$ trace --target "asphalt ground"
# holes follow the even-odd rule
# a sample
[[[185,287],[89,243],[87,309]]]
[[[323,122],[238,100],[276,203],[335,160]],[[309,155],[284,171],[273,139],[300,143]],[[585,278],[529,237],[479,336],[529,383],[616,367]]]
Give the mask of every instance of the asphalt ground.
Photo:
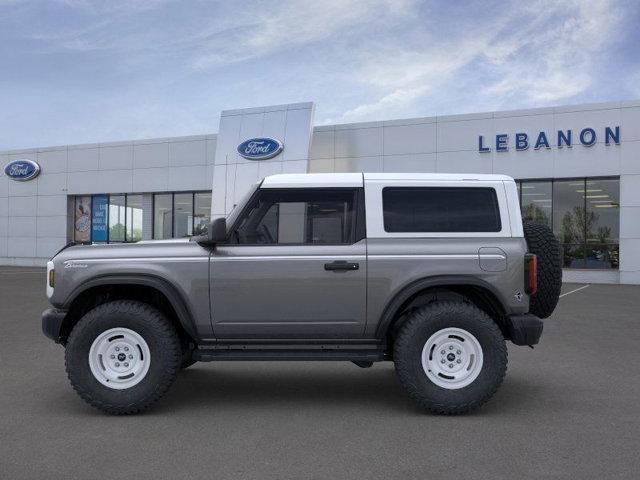
[[[640,478],[640,286],[592,285],[562,297],[554,315],[546,321],[542,343],[533,350],[510,345],[507,378],[498,393],[486,406],[469,416],[441,417],[421,412],[400,388],[391,363],[380,363],[367,370],[345,362],[228,362],[197,364],[182,373],[168,394],[151,412],[131,417],[110,417],[86,405],[70,388],[64,369],[63,349],[41,335],[40,312],[48,306],[44,293],[44,270],[0,267],[0,478],[134,479],[195,478],[220,479],[441,479]],[[563,292],[568,293],[583,285],[564,285]]]

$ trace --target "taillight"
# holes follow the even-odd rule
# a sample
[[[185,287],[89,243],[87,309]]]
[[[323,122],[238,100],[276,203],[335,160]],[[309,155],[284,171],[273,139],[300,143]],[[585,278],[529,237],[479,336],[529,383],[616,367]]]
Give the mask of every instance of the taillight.
[[[525,256],[525,291],[528,295],[532,295],[536,293],[537,289],[537,257],[535,254],[527,253]]]
[[[524,257],[524,279],[525,291],[527,295],[531,295],[535,294],[538,290],[538,258],[532,253],[527,253]]]

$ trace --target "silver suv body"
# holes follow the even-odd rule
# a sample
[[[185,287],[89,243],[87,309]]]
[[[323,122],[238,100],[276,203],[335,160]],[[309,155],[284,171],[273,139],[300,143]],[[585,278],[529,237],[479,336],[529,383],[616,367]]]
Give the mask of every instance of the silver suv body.
[[[272,175],[253,187],[227,218],[212,222],[207,235],[199,238],[103,245],[73,246],[64,249],[48,262],[47,295],[54,308],[43,313],[43,331],[57,342],[67,345],[78,323],[99,306],[127,301],[149,305],[165,318],[178,337],[184,362],[233,359],[350,360],[364,367],[377,360],[393,360],[399,330],[410,319],[434,304],[466,304],[489,317],[502,337],[518,344],[537,344],[543,322],[530,312],[530,296],[536,289],[535,256],[528,253],[515,183],[510,177],[495,175],[398,174],[344,174]]]

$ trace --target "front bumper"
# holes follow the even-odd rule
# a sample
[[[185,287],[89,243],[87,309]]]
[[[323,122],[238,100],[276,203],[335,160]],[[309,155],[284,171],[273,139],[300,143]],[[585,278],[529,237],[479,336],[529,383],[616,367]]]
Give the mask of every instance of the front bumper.
[[[534,345],[538,343],[543,330],[543,321],[539,318],[531,314],[526,314],[516,315],[512,315],[507,318],[507,326],[511,341],[516,345]]]
[[[62,343],[64,339],[62,337],[62,329],[63,323],[68,312],[65,310],[54,308],[49,308],[42,313],[42,328],[44,335],[58,343]]]

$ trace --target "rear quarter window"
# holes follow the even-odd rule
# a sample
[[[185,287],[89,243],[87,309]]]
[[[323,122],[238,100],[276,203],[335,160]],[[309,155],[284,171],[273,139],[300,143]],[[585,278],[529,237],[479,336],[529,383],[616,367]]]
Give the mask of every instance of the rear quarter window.
[[[502,230],[498,201],[495,189],[490,187],[385,187],[382,192],[383,198],[383,208],[384,228],[386,232],[499,232]]]

